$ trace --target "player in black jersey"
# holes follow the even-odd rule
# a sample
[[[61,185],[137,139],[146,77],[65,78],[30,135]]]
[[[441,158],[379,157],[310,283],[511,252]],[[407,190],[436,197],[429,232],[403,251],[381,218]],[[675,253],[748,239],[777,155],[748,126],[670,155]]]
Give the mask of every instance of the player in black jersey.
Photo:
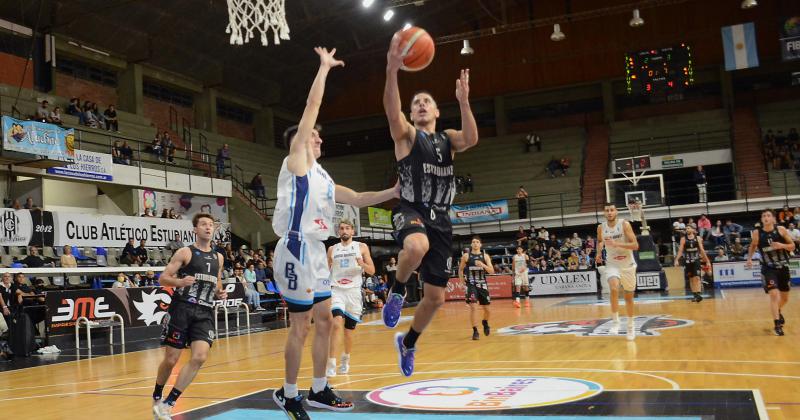
[[[685,236],[681,237],[679,248],[674,263],[675,267],[679,267],[681,255],[684,259],[684,266],[685,274],[690,280],[690,285],[693,296],[692,302],[699,302],[703,300],[701,293],[701,281],[700,276],[702,271],[700,262],[701,258],[705,265],[710,265],[710,261],[703,247],[703,240],[697,237],[696,233],[692,227],[687,227]]]
[[[774,329],[777,336],[784,336],[783,328],[785,320],[781,312],[782,307],[788,302],[790,286],[789,254],[795,249],[795,245],[787,230],[782,226],[775,225],[775,215],[773,210],[767,209],[761,212],[761,228],[753,230],[746,264],[746,268],[751,268],[754,251],[758,249],[761,255],[761,269],[763,286],[765,291],[770,296],[770,304],[774,322]]]
[[[451,265],[452,228],[448,212],[455,194],[453,167],[454,154],[469,149],[478,143],[477,125],[469,104],[469,69],[462,70],[456,82],[455,94],[459,103],[462,125],[461,130],[436,131],[436,120],[440,114],[433,97],[428,92],[419,92],[413,96],[411,103],[410,124],[403,113],[398,84],[398,71],[403,64],[403,47],[399,35],[395,33],[387,55],[386,81],[383,102],[395,148],[401,192],[401,202],[393,211],[393,221],[396,237],[402,248],[399,254],[396,281],[383,309],[383,320],[388,327],[394,328],[399,320],[405,293],[405,284],[413,271],[419,266],[421,279],[424,283],[424,296],[417,307],[411,327],[407,334],[398,333],[395,337],[395,345],[398,350],[402,374],[409,377],[413,372],[415,345],[418,338],[443,303]]]
[[[486,274],[494,274],[494,269],[489,255],[483,252],[480,237],[476,235],[472,238],[470,251],[464,254],[461,259],[459,266],[459,278],[465,282],[466,290],[465,296],[466,302],[470,308],[470,318],[473,331],[472,340],[478,340],[480,336],[478,330],[477,305],[479,304],[483,310],[483,315],[482,324],[484,333],[487,337],[490,333],[490,328],[488,323],[490,314],[489,309],[491,302],[488,286],[486,279]]]
[[[213,216],[203,213],[197,213],[192,220],[196,240],[194,244],[177,250],[159,278],[160,286],[175,287],[168,313],[163,319],[162,345],[166,346],[163,360],[159,366],[153,396],[153,413],[156,420],[171,420],[171,410],[179,396],[189,385],[207,358],[214,336],[214,315],[213,308],[215,299],[226,299],[227,295],[221,284],[223,256],[212,249],[211,244],[215,229]],[[164,387],[183,350],[188,347],[191,349],[191,359],[183,366],[171,391],[165,400],[161,400]]]

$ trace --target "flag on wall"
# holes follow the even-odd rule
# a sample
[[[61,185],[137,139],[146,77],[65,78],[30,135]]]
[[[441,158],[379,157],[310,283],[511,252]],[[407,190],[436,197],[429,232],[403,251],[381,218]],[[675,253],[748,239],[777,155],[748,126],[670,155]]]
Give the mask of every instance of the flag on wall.
[[[727,71],[750,68],[759,66],[755,29],[753,22],[741,24],[723,27],[721,29],[725,60],[725,67]]]

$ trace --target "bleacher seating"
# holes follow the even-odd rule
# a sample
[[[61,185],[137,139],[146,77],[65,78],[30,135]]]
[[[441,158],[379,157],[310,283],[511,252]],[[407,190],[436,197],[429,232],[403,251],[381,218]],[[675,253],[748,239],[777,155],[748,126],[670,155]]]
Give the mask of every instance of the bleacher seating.
[[[797,110],[800,109],[800,101],[786,101],[763,104],[757,107],[758,122],[761,129],[761,141],[770,128],[774,134],[780,130],[783,130],[784,135],[788,133],[790,128],[800,129],[800,115]],[[769,170],[769,182],[773,195],[782,195],[787,193],[790,195],[800,194],[800,181],[793,171],[788,172],[772,169],[770,165],[766,165]]]

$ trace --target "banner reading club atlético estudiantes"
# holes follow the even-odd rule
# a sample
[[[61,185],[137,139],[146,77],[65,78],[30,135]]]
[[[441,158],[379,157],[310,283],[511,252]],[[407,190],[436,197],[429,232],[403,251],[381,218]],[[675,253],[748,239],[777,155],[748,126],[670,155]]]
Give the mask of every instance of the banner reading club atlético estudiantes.
[[[42,246],[123,247],[132,237],[137,243],[144,238],[147,242],[147,246],[162,247],[173,241],[177,241],[187,245],[196,241],[191,220],[179,220],[145,217],[99,215],[31,210],[1,209],[0,214],[0,246],[18,246],[35,245]],[[222,223],[218,228],[214,240],[230,241],[230,223]]]

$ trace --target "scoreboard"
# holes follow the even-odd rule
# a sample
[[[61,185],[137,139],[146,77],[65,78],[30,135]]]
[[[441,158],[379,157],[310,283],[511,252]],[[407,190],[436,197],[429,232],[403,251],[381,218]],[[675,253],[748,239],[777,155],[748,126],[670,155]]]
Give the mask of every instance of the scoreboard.
[[[626,81],[627,93],[633,95],[656,96],[668,96],[681,93],[694,83],[691,49],[688,45],[682,43],[677,46],[640,51],[626,54]]]
[[[614,160],[614,167],[616,173],[623,173],[637,171],[641,171],[646,170],[651,168],[650,156],[646,155],[644,156],[640,156],[629,158],[622,158]]]

